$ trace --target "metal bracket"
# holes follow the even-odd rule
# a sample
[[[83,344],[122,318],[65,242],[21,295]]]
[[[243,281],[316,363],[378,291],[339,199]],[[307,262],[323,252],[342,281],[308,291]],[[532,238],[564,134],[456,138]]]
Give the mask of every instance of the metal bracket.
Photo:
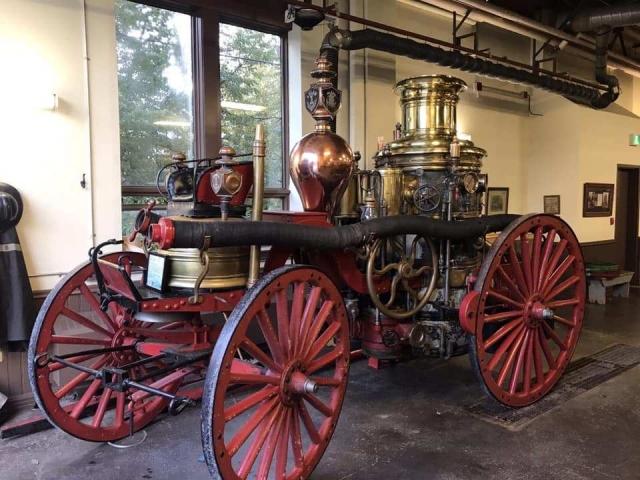
[[[540,69],[541,64],[548,62],[552,62],[552,69],[553,73],[557,73],[557,54],[560,49],[556,46],[551,45],[551,38],[546,39],[538,49],[537,47],[537,42],[534,38],[532,41],[532,57],[531,62],[534,70]],[[545,49],[549,48],[553,49],[549,56],[545,57]]]
[[[200,287],[203,281],[206,276],[209,269],[209,260],[208,251],[210,247],[211,243],[211,236],[205,236],[202,249],[200,251],[200,257],[203,267],[194,285],[194,295],[188,298],[188,303],[192,305],[199,304],[202,302],[202,298],[199,294]]]
[[[469,38],[473,38],[473,50],[478,52],[478,46],[477,31],[475,30],[469,33],[461,35],[458,34],[459,31],[469,17],[473,10],[468,8],[465,13],[462,17],[460,21],[457,20],[458,16],[456,11],[453,12],[453,27],[452,31],[453,41],[454,45],[458,46],[462,46],[462,40]]]

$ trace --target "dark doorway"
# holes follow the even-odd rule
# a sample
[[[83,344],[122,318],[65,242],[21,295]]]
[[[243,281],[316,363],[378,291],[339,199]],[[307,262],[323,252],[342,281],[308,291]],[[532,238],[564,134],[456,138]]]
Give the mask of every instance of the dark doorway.
[[[616,252],[617,256],[616,261],[621,268],[635,273],[632,283],[636,285],[640,284],[640,274],[639,269],[640,265],[638,243],[639,243],[638,230],[640,199],[639,193],[640,185],[640,167],[634,166],[619,165],[617,170],[616,195],[616,208],[615,217],[616,221],[615,232]]]

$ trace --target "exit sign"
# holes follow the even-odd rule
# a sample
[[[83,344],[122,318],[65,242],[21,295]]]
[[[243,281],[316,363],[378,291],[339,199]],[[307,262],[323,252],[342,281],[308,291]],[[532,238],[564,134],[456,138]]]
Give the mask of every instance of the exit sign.
[[[632,134],[630,135],[629,144],[631,146],[640,146],[640,134]]]

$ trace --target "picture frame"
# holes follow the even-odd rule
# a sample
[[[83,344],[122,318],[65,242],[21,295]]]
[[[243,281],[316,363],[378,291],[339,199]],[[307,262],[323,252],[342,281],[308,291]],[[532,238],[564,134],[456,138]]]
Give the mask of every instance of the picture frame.
[[[561,213],[561,208],[560,195],[543,195],[543,210],[545,214],[549,214],[558,215]]]
[[[614,193],[614,184],[598,183],[585,183],[583,193],[583,217],[610,217],[613,211]]]
[[[151,289],[159,292],[163,292],[166,290],[168,279],[168,265],[167,257],[151,252],[150,251],[148,259],[148,264],[144,280],[145,286]]]
[[[504,214],[508,213],[509,192],[509,188],[503,187],[490,187],[487,191],[487,195],[485,211],[486,215],[491,215]]]

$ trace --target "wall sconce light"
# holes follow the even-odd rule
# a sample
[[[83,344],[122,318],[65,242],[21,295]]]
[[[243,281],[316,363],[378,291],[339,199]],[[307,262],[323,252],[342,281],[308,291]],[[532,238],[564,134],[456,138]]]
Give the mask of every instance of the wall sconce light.
[[[635,147],[636,147],[640,146],[640,134],[630,134],[629,141],[629,145]]]

